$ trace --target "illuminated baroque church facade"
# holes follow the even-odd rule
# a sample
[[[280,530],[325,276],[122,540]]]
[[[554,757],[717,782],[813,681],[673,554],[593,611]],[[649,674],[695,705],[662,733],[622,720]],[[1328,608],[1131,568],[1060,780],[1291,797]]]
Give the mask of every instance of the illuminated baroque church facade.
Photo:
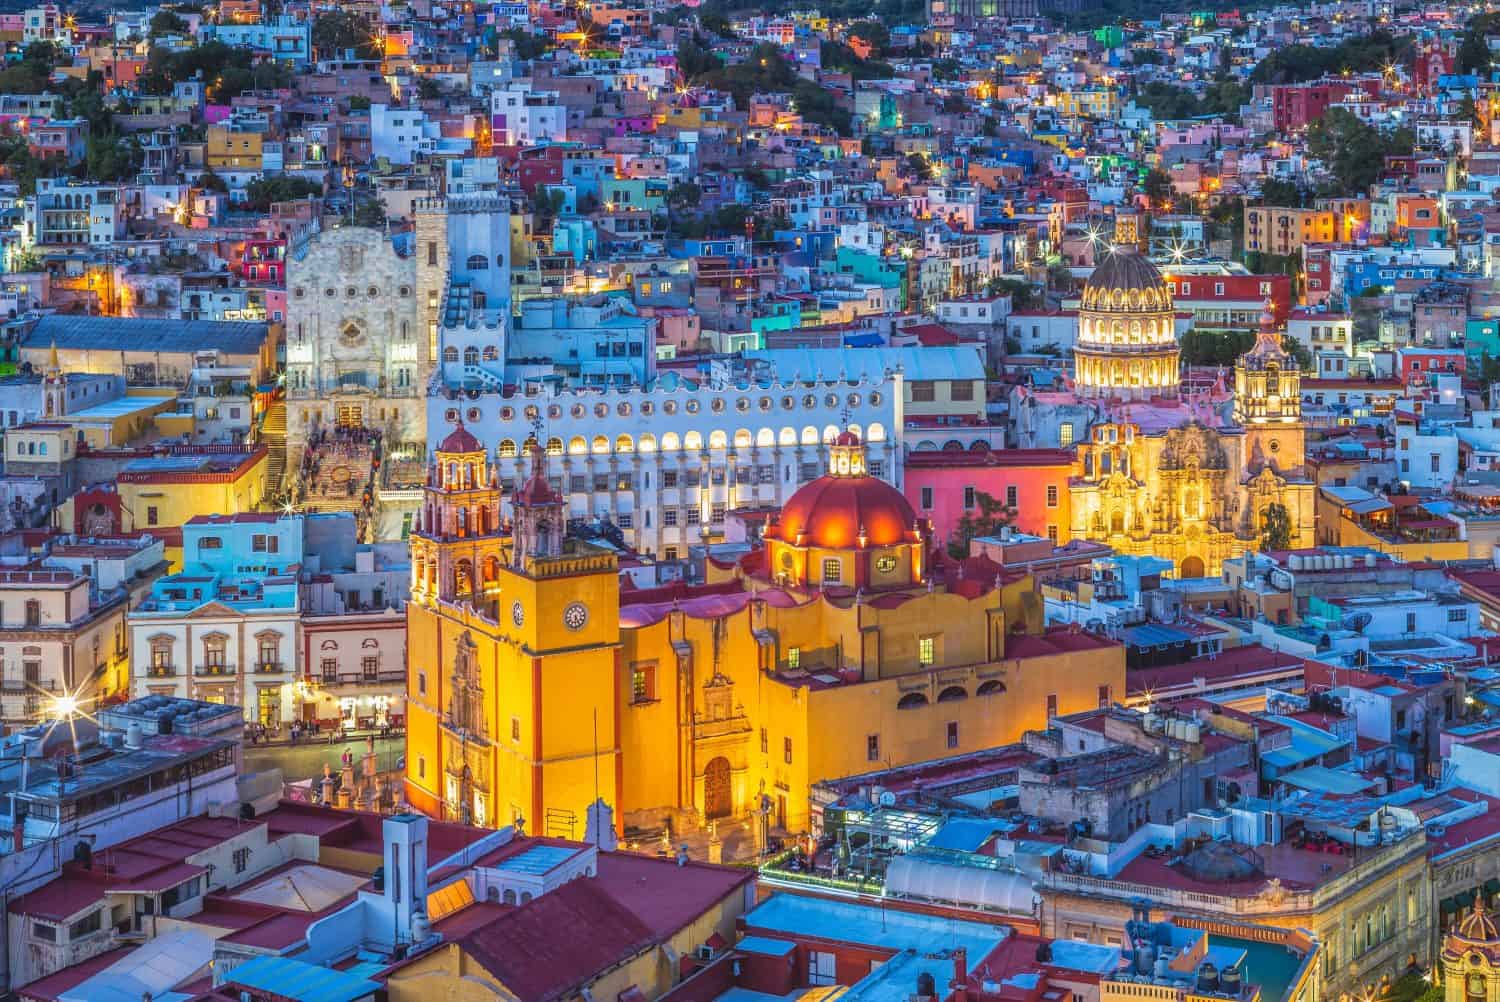
[[[1172,291],[1152,262],[1136,250],[1134,219],[1121,216],[1116,245],[1091,276],[1082,295],[1072,396],[1097,408],[1097,418],[1077,450],[1077,466],[1071,483],[1072,535],[1105,543],[1121,554],[1158,556],[1173,561],[1179,577],[1218,576],[1224,560],[1260,548],[1269,509],[1279,503],[1288,514],[1290,549],[1314,544],[1315,485],[1304,472],[1304,436],[1300,410],[1300,373],[1294,360],[1282,347],[1269,310],[1264,314],[1255,346],[1237,361],[1232,394],[1222,378],[1205,391],[1187,392],[1182,388]]]

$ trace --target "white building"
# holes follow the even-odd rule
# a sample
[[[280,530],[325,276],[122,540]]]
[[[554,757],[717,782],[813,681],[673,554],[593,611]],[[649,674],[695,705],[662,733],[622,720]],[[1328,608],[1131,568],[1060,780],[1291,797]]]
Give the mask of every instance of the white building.
[[[559,143],[567,140],[567,107],[561,104],[557,92],[534,91],[529,84],[514,84],[508,87],[493,91],[491,95],[492,140],[496,145],[515,146],[529,146],[546,142]]]

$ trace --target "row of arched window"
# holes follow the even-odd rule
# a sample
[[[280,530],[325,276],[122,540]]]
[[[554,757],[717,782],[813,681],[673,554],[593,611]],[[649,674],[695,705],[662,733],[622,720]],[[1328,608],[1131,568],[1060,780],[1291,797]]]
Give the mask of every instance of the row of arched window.
[[[936,703],[944,703],[961,701],[969,698],[969,692],[962,686],[955,685],[946,687],[939,692]],[[913,709],[929,705],[929,700],[924,692],[911,692],[901,697],[897,705],[897,709]],[[974,695],[982,697],[1002,694],[1007,690],[1002,680],[992,679],[982,682],[976,689]]]
[[[550,455],[574,455],[643,452],[697,451],[705,448],[705,439],[700,432],[690,431],[682,435],[669,431],[659,438],[650,432],[637,437],[622,433],[612,439],[602,434],[590,439],[575,435],[565,443],[561,437],[547,439],[545,450]],[[820,432],[814,426],[806,426],[799,432],[793,427],[782,427],[779,432],[764,427],[754,434],[746,429],[738,429],[733,436],[733,447],[737,449],[797,445],[814,446],[832,441],[839,433],[837,426],[829,425]],[[529,438],[518,446],[514,439],[506,438],[500,441],[497,451],[499,458],[514,458],[537,444],[537,439]],[[729,434],[721,429],[708,434],[707,448],[713,450],[729,449],[731,440]],[[881,442],[887,438],[883,426],[877,423],[868,426],[866,441]],[[850,426],[857,433],[861,430],[856,426]]]

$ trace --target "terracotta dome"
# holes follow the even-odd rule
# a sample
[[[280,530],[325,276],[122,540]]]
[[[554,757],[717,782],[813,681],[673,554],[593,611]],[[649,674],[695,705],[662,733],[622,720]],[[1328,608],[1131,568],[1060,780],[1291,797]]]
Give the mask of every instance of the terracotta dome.
[[[1482,900],[1476,897],[1473,908],[1456,929],[1456,937],[1475,944],[1500,945],[1500,928],[1494,919],[1483,906]]]
[[[440,444],[437,451],[445,453],[464,453],[483,452],[484,448],[474,435],[468,431],[460,420],[455,430],[448,435]]]
[[[891,485],[875,477],[826,475],[808,483],[795,492],[784,506],[775,532],[780,539],[796,545],[799,534],[804,536],[803,544],[830,549],[850,548],[856,545],[862,527],[870,546],[882,546],[905,542],[916,520],[915,512],[904,496]]]
[[[1115,312],[1149,312],[1173,309],[1173,301],[1170,287],[1155,264],[1132,248],[1119,247],[1109,251],[1087,280],[1081,299],[1081,309]]]
[[[833,443],[835,446],[846,447],[851,447],[860,445],[861,441],[858,434],[852,430],[846,429],[837,436]]]

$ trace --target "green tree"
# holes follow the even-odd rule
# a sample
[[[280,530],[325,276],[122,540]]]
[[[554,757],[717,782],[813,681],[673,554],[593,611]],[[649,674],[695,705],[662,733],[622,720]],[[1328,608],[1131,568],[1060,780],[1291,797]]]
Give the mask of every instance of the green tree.
[[[1487,78],[1492,68],[1492,58],[1486,35],[1500,33],[1500,13],[1484,13],[1470,19],[1458,51],[1455,67],[1459,73],[1476,74]]]
[[[1500,381],[1500,358],[1494,357],[1486,350],[1482,356],[1478,374],[1479,382],[1485,387]]]
[[[1303,190],[1295,182],[1276,178],[1270,178],[1262,183],[1261,205],[1290,208],[1301,207],[1305,202]]]
[[[268,211],[272,203],[298,200],[312,196],[322,196],[324,186],[299,177],[289,177],[283,176],[258,179],[249,183],[246,188],[247,206],[255,211]]]
[[[968,558],[971,539],[998,535],[1002,529],[1012,524],[1016,513],[1014,508],[1009,507],[996,498],[982,491],[975,491],[975,507],[966,511],[955,527],[953,537],[948,541],[947,548],[949,555],[956,559]]]
[[[1251,83],[1280,84],[1311,81],[1326,75],[1343,73],[1382,72],[1389,66],[1404,60],[1412,45],[1412,38],[1408,36],[1394,36],[1383,30],[1342,42],[1336,46],[1293,45],[1273,51],[1251,73]]]
[[[986,284],[986,291],[991,295],[1010,295],[1013,310],[1027,310],[1036,307],[1039,302],[1038,290],[1030,282],[1008,278],[993,278]]]
[[[1410,129],[1400,128],[1387,133],[1362,121],[1347,110],[1335,107],[1308,127],[1306,142],[1308,152],[1324,162],[1332,175],[1339,193],[1351,195],[1364,195],[1375,181],[1383,167],[1387,156],[1411,154],[1415,144],[1415,135]]]
[[[359,200],[352,215],[352,223],[357,226],[380,229],[386,221],[386,212],[384,204],[378,197],[367,197]]]
[[[347,50],[353,50],[357,59],[378,59],[381,55],[379,40],[375,37],[371,22],[362,15],[335,9],[317,15],[312,22],[311,39],[314,53],[321,58],[341,58]]]
[[[528,61],[536,59],[547,52],[551,46],[551,41],[547,36],[533,33],[520,28],[510,28],[501,35],[511,41],[516,58]]]
[[[846,37],[860,39],[871,47],[872,56],[879,57],[884,55],[889,51],[890,39],[889,29],[882,23],[875,21],[860,21],[850,26],[846,33]]]
[[[1292,526],[1287,508],[1281,502],[1273,502],[1264,510],[1262,518],[1261,547],[1262,551],[1274,551],[1285,550],[1290,546],[1292,535]]]
[[[1142,184],[1142,190],[1149,201],[1155,204],[1170,201],[1175,193],[1170,176],[1160,168],[1152,168],[1148,173]]]
[[[188,22],[177,14],[169,10],[164,9],[157,12],[151,19],[149,25],[149,35],[154,38],[165,35],[185,35],[188,30]]]

